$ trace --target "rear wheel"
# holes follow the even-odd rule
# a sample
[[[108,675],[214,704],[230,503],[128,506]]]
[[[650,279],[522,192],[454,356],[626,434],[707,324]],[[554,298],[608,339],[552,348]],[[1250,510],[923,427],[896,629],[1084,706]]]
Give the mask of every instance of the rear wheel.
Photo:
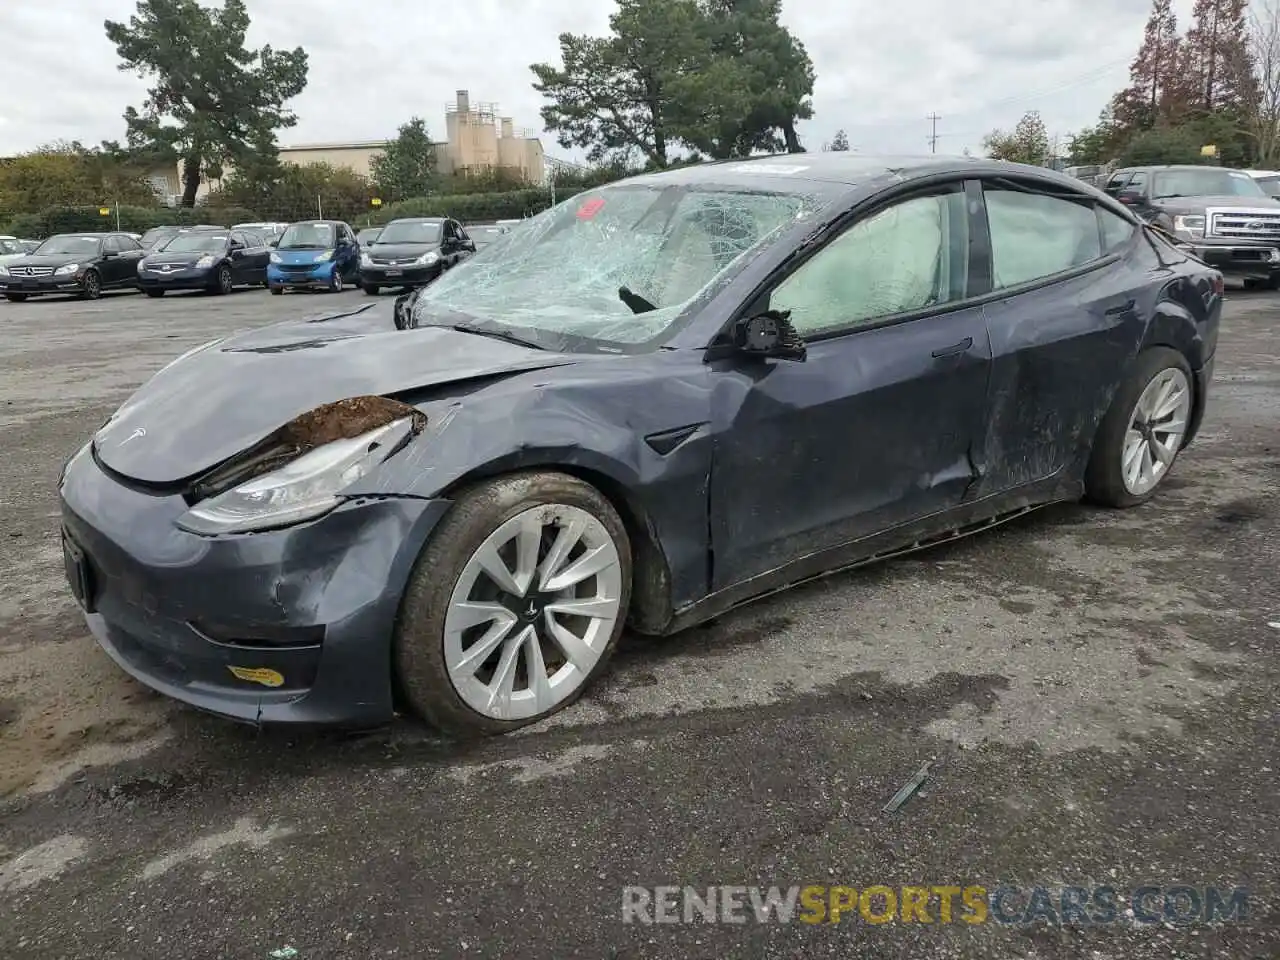
[[[163,297],[166,291],[162,289],[145,289],[145,292],[148,297],[157,298]]]
[[[375,284],[363,284],[362,287],[364,292],[368,295],[375,296],[380,293],[380,287]]]
[[[271,295],[283,295],[283,288],[279,286],[271,286],[269,287]]]
[[[335,265],[331,275],[328,290],[333,293],[339,293],[343,291],[344,287],[344,282],[339,268]]]
[[[1086,473],[1086,491],[1091,500],[1107,506],[1130,507],[1148,500],[1168,474],[1184,441],[1193,409],[1194,391],[1191,369],[1182,354],[1167,347],[1154,347],[1139,356],[1129,377],[1121,386],[1100,426]]]
[[[623,630],[631,589],[631,551],[625,527],[608,500],[590,485],[558,473],[533,472],[504,476],[479,484],[459,496],[418,559],[404,598],[394,641],[399,680],[410,708],[443,732],[460,737],[500,734],[538,721],[574,702],[603,670]]]

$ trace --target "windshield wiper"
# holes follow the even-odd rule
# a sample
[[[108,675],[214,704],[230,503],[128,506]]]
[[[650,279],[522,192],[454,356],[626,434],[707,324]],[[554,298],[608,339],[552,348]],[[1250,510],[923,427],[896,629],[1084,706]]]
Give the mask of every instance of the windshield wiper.
[[[625,286],[621,286],[618,291],[619,298],[631,309],[634,314],[639,314],[649,312],[657,309],[656,305],[651,303],[641,296],[635,293]]]
[[[529,347],[540,350],[549,349],[535,341],[506,330],[491,329],[472,324],[460,323],[447,325],[447,328],[455,331],[483,336]]]

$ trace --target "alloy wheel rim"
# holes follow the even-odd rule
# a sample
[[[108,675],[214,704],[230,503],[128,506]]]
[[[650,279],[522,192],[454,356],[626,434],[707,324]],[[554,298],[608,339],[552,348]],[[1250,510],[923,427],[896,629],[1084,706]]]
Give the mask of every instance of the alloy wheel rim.
[[[1191,386],[1183,370],[1175,367],[1163,370],[1152,378],[1140,396],[1132,413],[1122,449],[1121,473],[1126,490],[1133,496],[1143,496],[1155,488],[1163,479],[1175,459],[1186,431],[1191,409]]]
[[[224,267],[219,274],[219,281],[221,289],[225,293],[230,293],[232,286],[230,270]]]
[[[96,274],[90,273],[85,277],[85,283],[86,293],[91,297],[96,297],[98,290],[98,282]]]
[[[581,688],[602,657],[620,617],[623,583],[620,554],[612,536],[599,519],[583,509],[563,504],[545,504],[520,512],[490,534],[466,562],[450,597],[444,625],[445,664],[453,687],[469,708],[486,717],[503,721],[525,720],[550,711]]]
[[[340,292],[343,287],[343,280],[340,271],[335,267],[333,274],[333,279],[331,283],[334,292]]]

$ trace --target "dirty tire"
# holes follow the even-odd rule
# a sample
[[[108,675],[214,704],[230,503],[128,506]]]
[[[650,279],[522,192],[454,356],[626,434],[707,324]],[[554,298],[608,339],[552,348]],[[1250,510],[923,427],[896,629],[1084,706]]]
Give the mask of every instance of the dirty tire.
[[[278,286],[270,286],[269,288],[271,295],[283,295],[283,288]]]
[[[632,568],[630,544],[624,524],[608,500],[591,485],[561,473],[532,471],[507,475],[476,484],[459,493],[415,563],[402,603],[393,641],[394,662],[400,690],[410,709],[444,734],[460,739],[499,735],[542,720],[575,702],[606,668],[623,630],[630,599]],[[486,716],[469,707],[450,680],[445,657],[445,623],[452,592],[468,563],[486,539],[510,519],[542,503],[577,508],[593,516],[607,532],[617,551],[621,575],[620,612],[594,667],[572,692],[551,708],[526,718],[506,720]]]
[[[19,303],[27,301],[27,295],[22,293],[5,293],[5,299],[11,302]]]
[[[1126,436],[1137,403],[1143,392],[1155,377],[1172,368],[1180,369],[1186,377],[1194,398],[1195,381],[1185,357],[1177,351],[1166,347],[1151,347],[1139,355],[1127,377],[1118,390],[1096,436],[1085,476],[1086,498],[1099,505],[1117,508],[1132,507],[1149,500],[1158,490],[1176,462],[1176,458],[1152,489],[1140,495],[1133,494],[1126,487],[1122,473],[1123,450]]]
[[[89,300],[96,300],[100,298],[102,293],[100,276],[96,270],[90,270],[86,272],[83,283],[83,298]]]
[[[144,291],[147,296],[153,298],[159,298],[164,296],[166,290],[160,289],[145,289]]]
[[[380,288],[378,285],[368,284],[363,284],[362,287],[364,293],[371,296],[377,296],[380,292]]]

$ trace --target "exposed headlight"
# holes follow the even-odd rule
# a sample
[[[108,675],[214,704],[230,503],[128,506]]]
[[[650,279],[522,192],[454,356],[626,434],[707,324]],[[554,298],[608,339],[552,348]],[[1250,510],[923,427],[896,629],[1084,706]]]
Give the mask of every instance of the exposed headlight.
[[[264,475],[256,477],[193,507],[176,522],[180,527],[198,534],[218,534],[257,531],[290,525],[318,517],[332,510],[342,502],[341,492],[382,462],[411,427],[412,419],[406,416],[355,438],[335,441],[312,450],[284,466]]]
[[[372,266],[372,259],[368,253],[364,253],[362,252],[360,256],[360,262],[361,266]]]
[[[426,253],[417,259],[416,263],[423,265],[431,265],[437,262],[440,256],[435,252],[433,251]]]
[[[212,267],[216,259],[213,255],[206,255],[196,261],[195,266],[198,269],[206,269]]]
[[[282,258],[278,252],[272,252],[269,256],[269,261],[272,263],[278,264],[282,262]]]
[[[335,251],[329,250],[315,256],[315,262],[319,263],[331,260]]]
[[[67,275],[76,273],[80,269],[80,265],[77,263],[71,263],[58,267],[54,272],[55,275]]]
[[[1205,234],[1205,215],[1185,215],[1173,217],[1173,232],[1195,239],[1202,239]]]

